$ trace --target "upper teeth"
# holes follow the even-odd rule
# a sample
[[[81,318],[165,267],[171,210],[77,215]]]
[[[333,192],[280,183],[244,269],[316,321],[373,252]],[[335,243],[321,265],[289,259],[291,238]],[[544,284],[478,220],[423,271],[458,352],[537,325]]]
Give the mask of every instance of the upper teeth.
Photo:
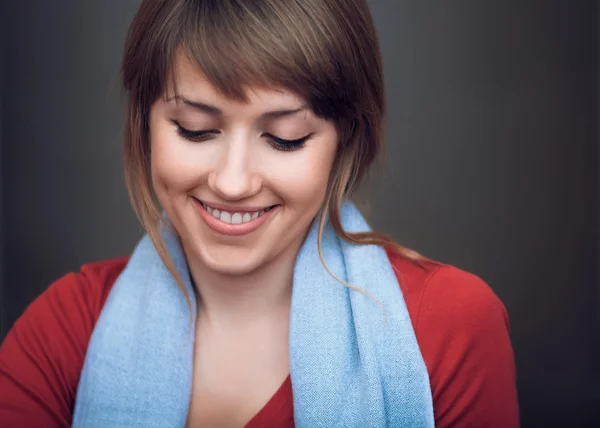
[[[246,212],[242,213],[238,212],[231,213],[227,211],[220,210],[212,208],[203,203],[202,204],[203,207],[216,218],[217,218],[226,223],[231,224],[238,224],[250,222],[250,221],[255,219],[271,208],[269,208],[260,211],[250,212]]]

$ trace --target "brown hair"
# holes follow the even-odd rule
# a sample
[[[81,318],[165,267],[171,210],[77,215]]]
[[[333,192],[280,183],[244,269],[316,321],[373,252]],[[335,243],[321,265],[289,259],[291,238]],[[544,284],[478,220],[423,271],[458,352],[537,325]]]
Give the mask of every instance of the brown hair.
[[[419,263],[427,259],[400,245],[388,236],[377,232],[348,233],[343,230],[340,219],[341,202],[350,195],[382,148],[382,124],[384,113],[384,94],[381,57],[374,24],[365,0],[143,0],[129,30],[122,65],[123,84],[130,97],[124,145],[124,162],[127,185],[134,209],[166,265],[175,278],[189,303],[189,298],[161,239],[159,230],[162,219],[151,181],[150,163],[149,114],[151,106],[165,91],[171,75],[175,54],[181,51],[191,59],[208,79],[224,96],[241,101],[247,101],[245,90],[248,86],[284,87],[304,98],[317,116],[334,122],[339,136],[338,149],[321,215],[319,234],[321,238],[326,215],[338,237],[355,244],[378,244]]]

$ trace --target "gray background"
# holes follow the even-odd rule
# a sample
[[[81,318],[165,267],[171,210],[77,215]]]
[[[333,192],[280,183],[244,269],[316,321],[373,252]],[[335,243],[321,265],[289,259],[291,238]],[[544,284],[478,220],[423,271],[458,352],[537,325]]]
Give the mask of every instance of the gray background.
[[[386,134],[387,154],[385,175],[373,176],[368,192],[373,225],[428,256],[474,272],[489,282],[508,309],[517,364],[523,426],[587,426],[600,403],[598,249],[600,230],[598,226],[598,103],[599,9],[596,1],[476,1],[427,1],[371,0],[381,39],[385,67],[389,110]],[[120,156],[123,103],[119,93],[118,69],[125,33],[139,1],[28,0],[2,3],[1,21],[0,92],[0,185],[0,338],[28,304],[56,278],[88,262],[129,253],[140,234],[125,193]]]

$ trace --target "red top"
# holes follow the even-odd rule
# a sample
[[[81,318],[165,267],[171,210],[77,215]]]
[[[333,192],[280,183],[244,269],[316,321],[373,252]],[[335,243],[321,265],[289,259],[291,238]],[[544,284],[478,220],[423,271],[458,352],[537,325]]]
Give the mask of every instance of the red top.
[[[428,370],[433,398],[436,427],[462,427],[511,428],[519,426],[519,421],[514,358],[509,336],[508,318],[504,306],[489,287],[478,277],[447,265],[432,264],[424,269],[399,256],[389,255],[395,268],[422,354]],[[111,288],[127,261],[125,257],[82,266],[80,273],[70,273],[53,284],[29,306],[7,335],[0,349],[0,425],[8,427],[69,427],[71,422],[77,387],[91,333]],[[291,382],[289,377],[259,413],[248,423],[247,427],[293,427],[293,402]]]

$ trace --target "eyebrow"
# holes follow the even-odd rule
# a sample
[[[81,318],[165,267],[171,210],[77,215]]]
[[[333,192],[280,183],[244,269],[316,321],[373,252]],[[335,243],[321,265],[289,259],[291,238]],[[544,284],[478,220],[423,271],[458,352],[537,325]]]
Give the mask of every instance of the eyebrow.
[[[176,95],[166,99],[167,102],[173,101],[180,102],[195,109],[214,116],[219,116],[223,114],[222,110],[212,105],[197,101],[194,101],[180,95]],[[308,110],[308,106],[305,104],[293,109],[283,109],[266,112],[261,115],[261,119],[275,119],[296,114],[303,111]]]

